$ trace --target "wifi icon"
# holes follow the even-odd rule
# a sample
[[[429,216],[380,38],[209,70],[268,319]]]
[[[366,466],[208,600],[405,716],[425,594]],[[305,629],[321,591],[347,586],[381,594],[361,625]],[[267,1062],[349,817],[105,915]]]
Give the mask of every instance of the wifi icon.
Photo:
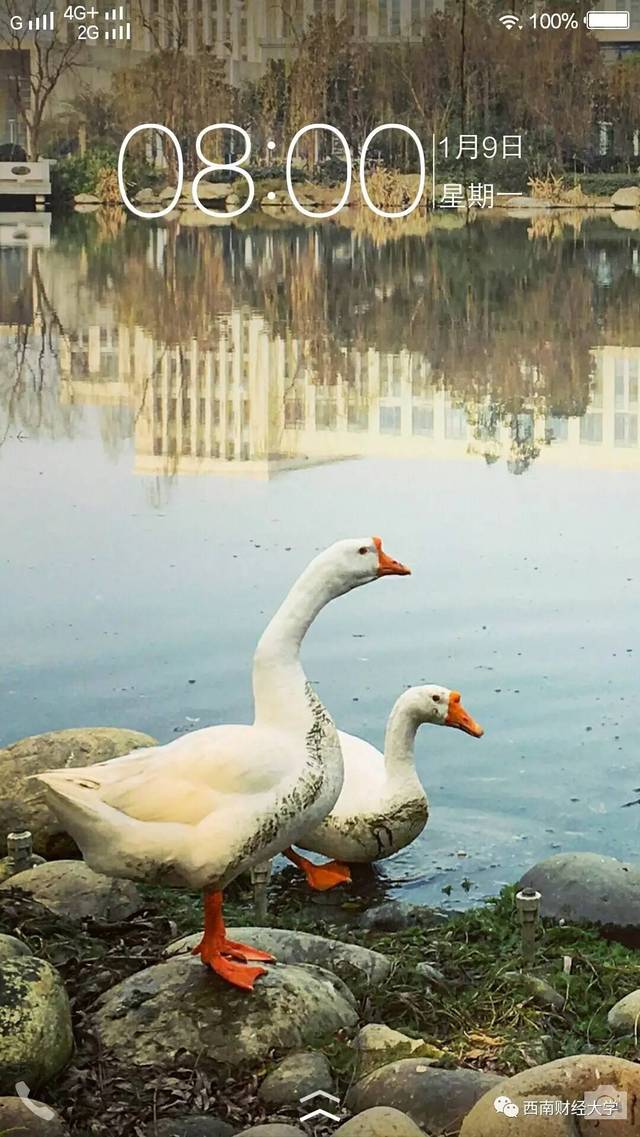
[[[507,30],[511,30],[516,27],[520,28],[521,26],[519,19],[514,13],[508,13],[499,17],[499,21]]]

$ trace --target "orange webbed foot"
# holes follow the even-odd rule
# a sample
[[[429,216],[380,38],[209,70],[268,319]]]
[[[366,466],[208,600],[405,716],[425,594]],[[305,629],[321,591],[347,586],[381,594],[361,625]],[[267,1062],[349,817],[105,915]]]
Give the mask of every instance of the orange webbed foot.
[[[326,891],[340,884],[351,882],[351,874],[347,865],[334,860],[318,866],[308,859],[297,853],[291,846],[283,851],[283,855],[304,872],[308,884],[316,891]]]
[[[322,865],[309,864],[309,868],[305,870],[307,881],[314,890],[321,891],[326,891],[345,883],[351,883],[351,874],[347,865],[337,861],[332,861]]]
[[[250,967],[247,961],[276,962],[270,954],[240,943],[227,939],[222,912],[222,892],[212,891],[205,894],[205,925],[202,940],[192,951],[192,955],[199,955],[203,964],[208,966],[227,982],[243,990],[252,991],[256,980],[267,973],[264,967]]]
[[[267,962],[271,963],[276,962],[275,957],[269,953],[242,943],[226,939],[221,950],[223,953],[246,962]]]

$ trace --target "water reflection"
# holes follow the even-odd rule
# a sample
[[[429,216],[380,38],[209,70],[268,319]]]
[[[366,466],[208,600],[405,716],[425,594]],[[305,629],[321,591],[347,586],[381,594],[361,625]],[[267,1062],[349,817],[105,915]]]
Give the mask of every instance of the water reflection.
[[[82,430],[84,407],[99,407],[103,445],[114,456],[133,438],[136,472],[147,475],[226,474],[265,477],[287,468],[357,456],[441,457],[504,462],[519,475],[536,460],[582,466],[640,466],[638,425],[640,233],[616,229],[608,218],[558,226],[518,218],[482,220],[467,228],[433,226],[389,240],[343,224],[306,227],[250,221],[243,227],[203,230],[130,224],[116,211],[99,217],[73,217],[50,238],[47,224],[0,221],[0,440],[12,435],[72,436]]]

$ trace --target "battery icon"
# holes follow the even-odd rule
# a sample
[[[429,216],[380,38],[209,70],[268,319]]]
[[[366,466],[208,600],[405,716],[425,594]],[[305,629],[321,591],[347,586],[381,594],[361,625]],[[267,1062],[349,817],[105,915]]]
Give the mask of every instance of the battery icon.
[[[584,20],[587,27],[591,30],[627,30],[630,26],[630,15],[629,11],[599,11],[591,10],[585,15]]]

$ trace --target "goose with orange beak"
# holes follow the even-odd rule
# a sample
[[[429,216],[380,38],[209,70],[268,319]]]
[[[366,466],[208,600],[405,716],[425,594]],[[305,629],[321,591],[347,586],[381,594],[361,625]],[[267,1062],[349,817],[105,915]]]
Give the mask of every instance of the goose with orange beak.
[[[435,685],[410,687],[396,700],[388,720],[383,754],[362,738],[338,731],[344,765],[344,781],[340,796],[332,811],[317,825],[305,831],[296,843],[302,848],[334,859],[327,864],[317,865],[291,848],[286,853],[289,859],[304,871],[312,888],[323,890],[350,880],[348,863],[370,863],[390,856],[414,841],[426,826],[429,815],[428,799],[415,767],[415,737],[422,723],[450,727],[476,738],[483,736],[483,729],[463,706],[460,693]]]
[[[300,575],[260,638],[253,661],[254,723],[218,725],[195,731],[161,746],[136,751],[95,766],[57,769],[36,776],[44,787],[46,799],[68,833],[74,837],[91,869],[112,876],[204,892],[204,932],[194,952],[221,979],[243,989],[251,989],[272,958],[268,953],[228,938],[223,917],[223,890],[235,877],[283,851],[307,828],[317,826],[336,803],[343,784],[343,760],[336,727],[304,674],[299,654],[302,641],[313,620],[330,601],[385,575],[407,576],[409,569],[385,554],[379,537],[339,540],[318,555]]]

